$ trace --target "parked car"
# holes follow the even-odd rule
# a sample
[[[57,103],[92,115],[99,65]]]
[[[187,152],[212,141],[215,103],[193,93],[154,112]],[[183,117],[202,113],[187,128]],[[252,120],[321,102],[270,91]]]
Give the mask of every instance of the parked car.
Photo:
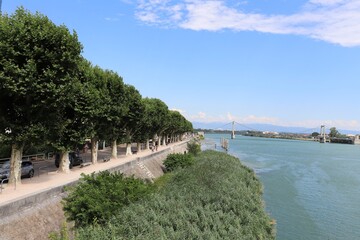
[[[31,161],[22,161],[21,166],[21,177],[28,177],[30,178],[34,176],[34,169],[33,165]],[[10,172],[10,161],[3,161],[5,162],[0,162],[0,179],[5,179],[9,178]]]
[[[80,155],[78,153],[74,152],[70,152],[69,155],[69,159],[70,163],[69,167],[70,169],[74,166],[82,164],[84,162]],[[60,155],[61,154],[57,153],[55,155],[55,165],[58,169],[60,162]]]

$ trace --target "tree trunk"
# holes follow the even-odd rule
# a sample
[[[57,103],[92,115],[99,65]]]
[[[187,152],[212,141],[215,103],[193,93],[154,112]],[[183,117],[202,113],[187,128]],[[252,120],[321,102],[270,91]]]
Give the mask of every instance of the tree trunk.
[[[165,146],[166,144],[166,135],[164,135],[162,139],[163,141],[162,140],[162,145]]]
[[[126,143],[126,156],[132,155],[131,144],[132,143]]]
[[[91,140],[91,158],[92,164],[97,164],[98,156],[98,143],[99,143],[96,137],[93,137]]]
[[[137,153],[140,153],[142,151],[141,146],[142,143],[138,142],[137,145]]]
[[[146,149],[149,150],[150,148],[150,141],[148,138],[146,141]]]
[[[13,144],[12,147],[11,157],[10,164],[10,172],[8,184],[12,186],[15,186],[21,184],[21,165],[23,152],[24,144]]]
[[[113,159],[117,159],[117,144],[116,140],[113,140],[111,144],[112,151],[111,158]]]
[[[156,134],[155,134],[152,140],[153,140],[152,143],[153,147],[153,151],[156,150],[157,150],[158,145],[159,147],[160,137]]]
[[[70,172],[70,168],[69,151],[67,150],[62,152],[61,152],[60,156],[60,160],[58,172],[63,173],[68,173]]]

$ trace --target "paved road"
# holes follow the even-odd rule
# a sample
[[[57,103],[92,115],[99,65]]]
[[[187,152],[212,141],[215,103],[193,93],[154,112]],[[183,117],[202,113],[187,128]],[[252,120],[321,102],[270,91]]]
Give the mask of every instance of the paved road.
[[[34,177],[39,177],[39,175],[46,174],[49,172],[56,171],[57,169],[55,165],[55,160],[54,158],[50,158],[45,160],[33,161],[34,168],[35,174],[34,172]],[[98,162],[102,162],[105,158],[106,159],[110,158],[111,154],[111,148],[106,148],[103,150],[99,150],[98,153]],[[80,156],[83,160],[85,162],[91,162],[91,152],[89,149],[86,153],[82,152],[80,152]],[[121,157],[125,157],[125,146],[118,146],[118,156]],[[21,181],[25,182],[30,180],[26,178],[25,178]],[[80,168],[80,166],[75,166],[72,168]]]
[[[89,174],[113,168],[134,160],[141,157],[147,156],[153,153],[151,150],[144,150],[141,152],[131,156],[125,156],[125,147],[120,145],[118,148],[118,154],[117,159],[105,162],[102,160],[105,158],[110,158],[111,154],[111,149],[109,148],[99,151],[98,164],[94,165],[92,164],[86,167],[82,168],[78,166],[73,167],[70,172],[66,174],[57,172],[53,159],[38,161],[34,161],[35,174],[33,178],[24,178],[18,186],[8,186],[5,184],[1,194],[0,195],[0,207],[17,199],[36,194],[45,190],[53,188],[76,181],[80,178],[82,173]],[[167,146],[159,146],[158,152],[167,149],[171,149],[176,145],[182,144],[187,142],[187,140],[184,141],[170,144]],[[90,150],[86,153],[82,153],[82,156],[86,161],[90,161]]]

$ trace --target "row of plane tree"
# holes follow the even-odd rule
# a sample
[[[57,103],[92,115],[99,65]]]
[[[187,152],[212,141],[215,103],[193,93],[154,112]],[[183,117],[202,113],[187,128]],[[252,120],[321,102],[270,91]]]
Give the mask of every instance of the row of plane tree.
[[[178,112],[169,110],[167,105],[161,100],[154,98],[143,98],[135,87],[124,83],[122,78],[115,71],[105,70],[92,64],[82,56],[82,46],[75,31],[71,33],[65,25],[56,25],[45,16],[39,13],[33,14],[23,8],[18,8],[14,14],[10,15],[4,14],[0,15],[0,136],[3,141],[11,145],[10,175],[9,184],[21,183],[20,171],[23,149],[28,144],[49,144],[61,153],[59,172],[70,172],[68,154],[76,145],[91,137],[92,145],[92,163],[97,163],[97,143],[99,139],[110,141],[112,148],[112,157],[117,158],[117,146],[119,142],[128,144],[127,154],[131,154],[130,143],[139,142],[146,143],[148,148],[150,139],[157,135],[158,143],[176,139],[184,133],[192,131],[192,124]]]

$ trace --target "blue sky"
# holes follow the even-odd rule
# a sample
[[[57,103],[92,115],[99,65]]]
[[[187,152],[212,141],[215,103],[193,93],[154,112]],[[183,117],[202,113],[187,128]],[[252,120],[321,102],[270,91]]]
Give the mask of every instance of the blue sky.
[[[178,1],[166,0],[108,0],[104,1],[78,0],[47,1],[43,0],[2,0],[2,11],[11,14],[20,5],[33,12],[38,11],[46,15],[57,24],[65,24],[68,28],[77,32],[84,47],[83,55],[95,65],[118,72],[126,83],[134,85],[144,97],[154,97],[162,99],[171,109],[178,109],[189,121],[204,122],[229,122],[234,120],[240,123],[267,123],[286,126],[297,126],[315,128],[323,124],[340,129],[360,130],[360,113],[359,109],[360,83],[360,0],[255,0],[251,1],[193,0]]]

